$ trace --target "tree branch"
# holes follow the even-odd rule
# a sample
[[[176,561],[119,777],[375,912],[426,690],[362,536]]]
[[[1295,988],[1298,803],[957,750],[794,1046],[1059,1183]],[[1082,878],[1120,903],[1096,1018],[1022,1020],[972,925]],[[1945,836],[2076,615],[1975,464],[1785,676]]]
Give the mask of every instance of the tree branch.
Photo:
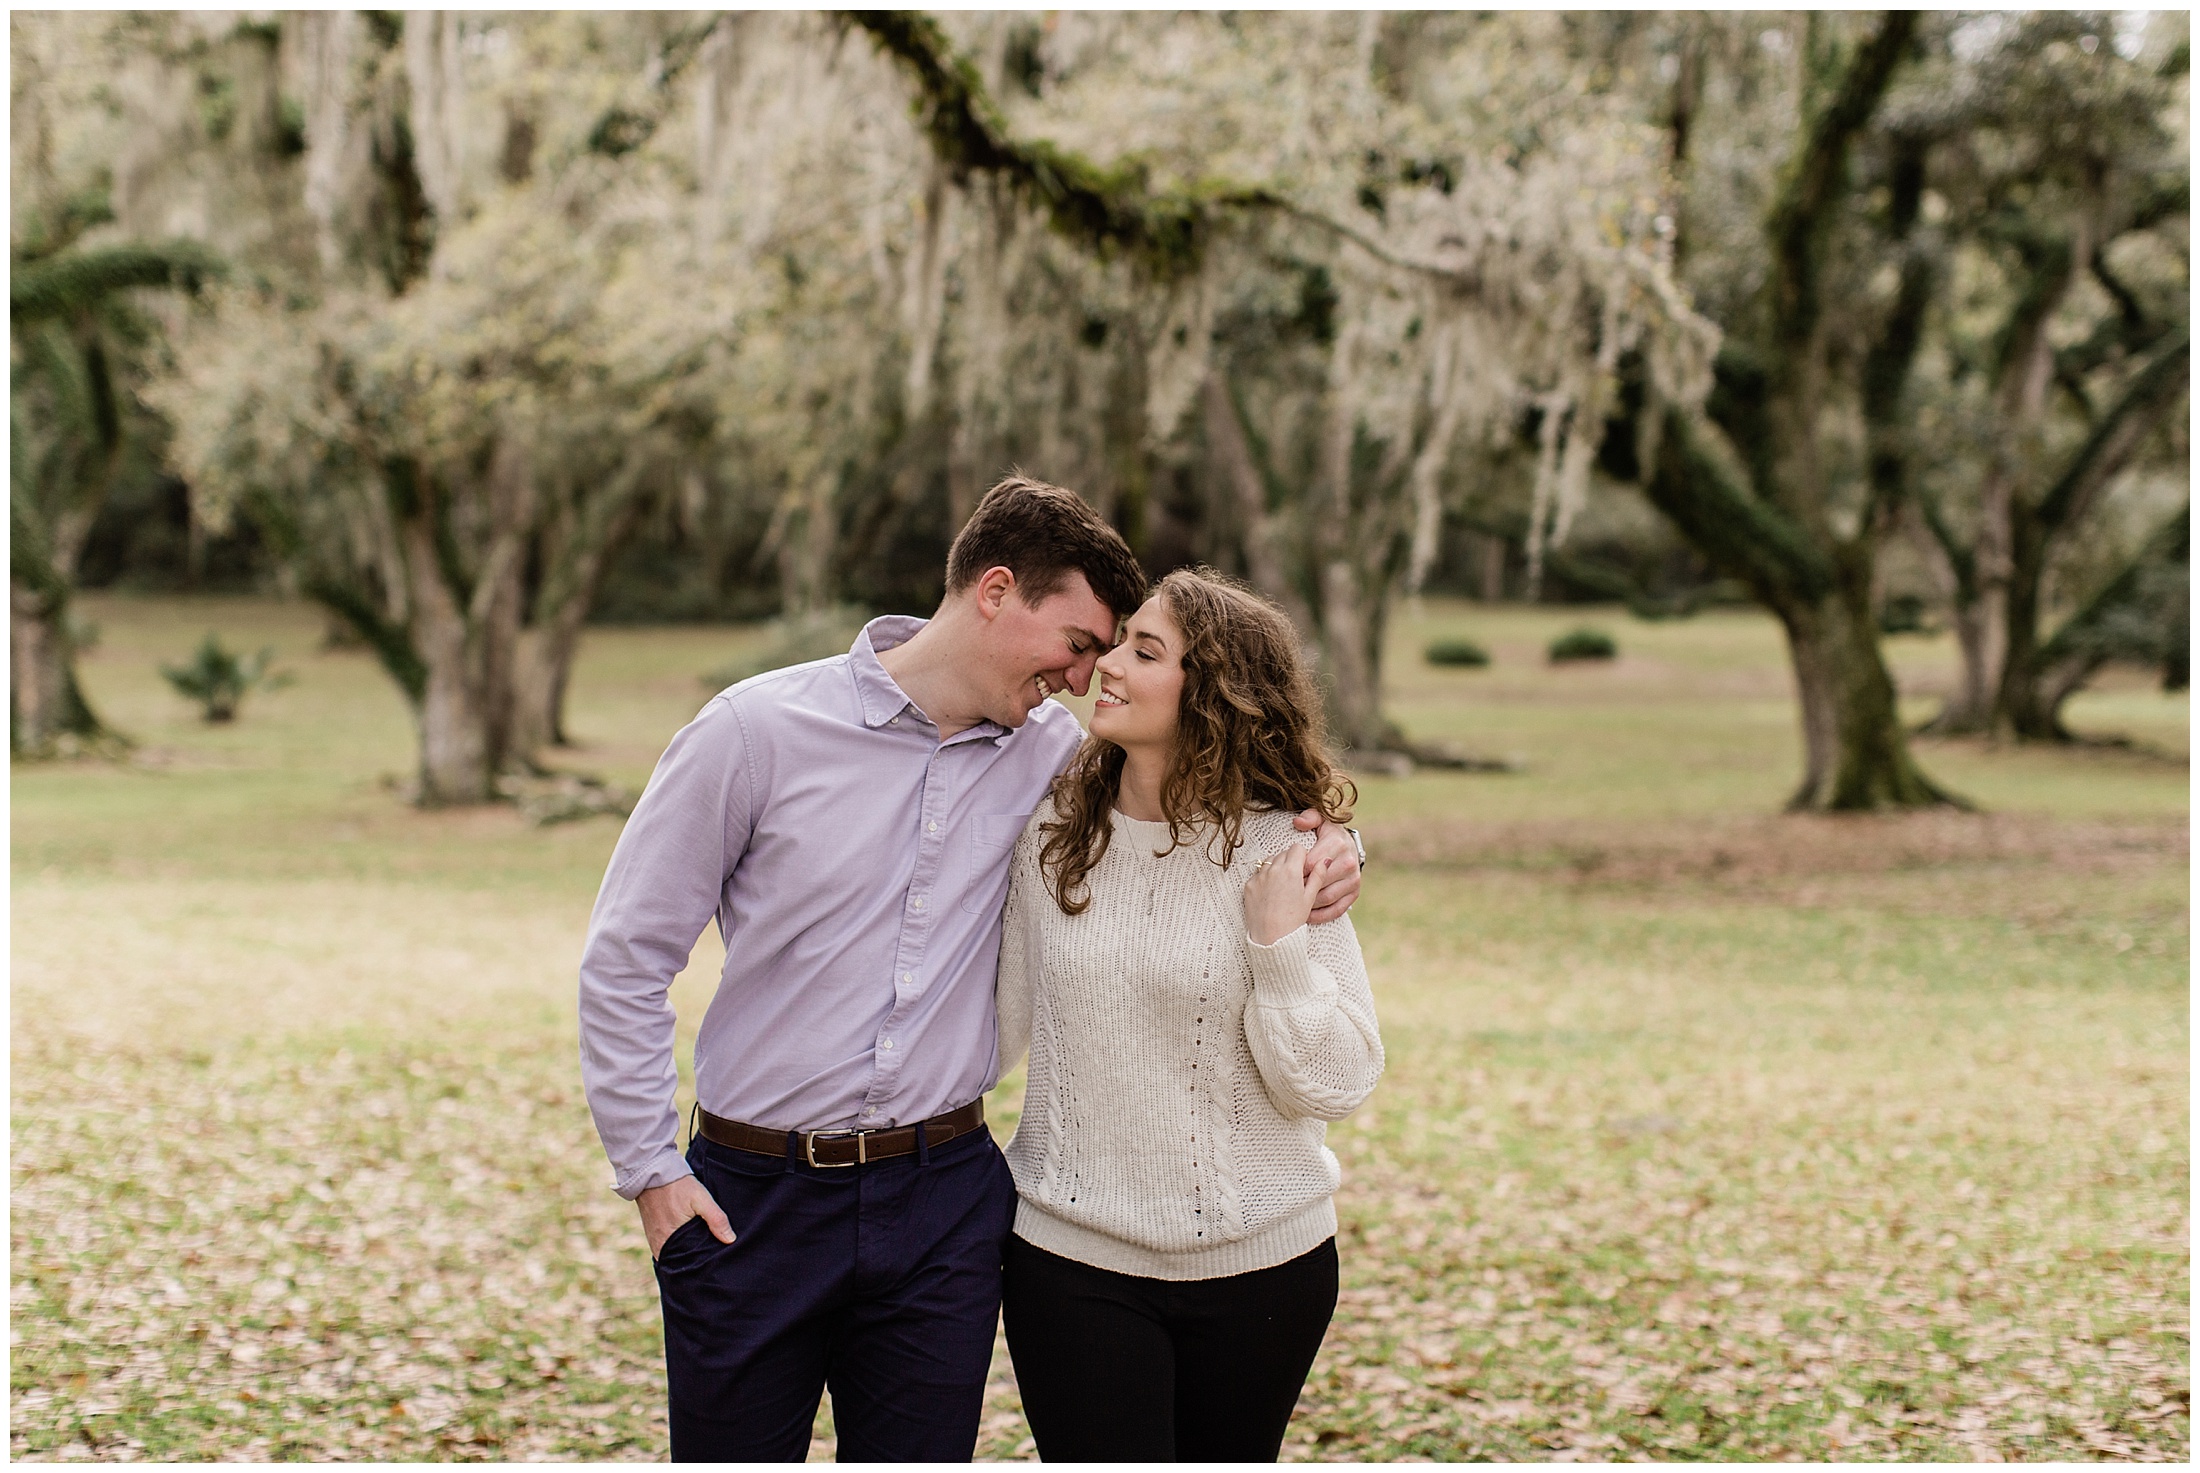
[[[2048,693],[2050,709],[2058,706],[2103,664],[2118,659],[2147,664],[2165,664],[2178,645],[2177,635],[2184,621],[2185,589],[2188,580],[2190,507],[2188,503],[2157,529],[2127,566],[2043,645],[2036,661],[2053,687]]]
[[[1855,51],[1832,99],[1810,125],[1804,145],[1791,165],[1767,220],[1774,264],[1770,284],[1777,323],[1789,342],[1805,342],[1814,334],[1820,313],[1818,271],[1853,140],[1875,110],[1914,32],[1916,19],[1913,12],[1891,11],[1884,13],[1878,32]]]
[[[2189,334],[2181,331],[2142,371],[2108,410],[2039,503],[2035,516],[2050,535],[2074,519],[2091,500],[2102,485],[2119,473],[2135,449],[2186,389],[2190,373]]]
[[[1215,223],[1229,211],[1271,211],[1344,240],[1389,266],[1438,278],[1468,292],[1479,288],[1476,272],[1401,255],[1353,226],[1295,202],[1266,187],[1214,180],[1187,190],[1149,191],[1144,166],[1134,158],[1105,167],[1048,141],[1014,139],[971,62],[959,56],[937,23],[919,11],[853,11],[841,13],[906,68],[916,83],[922,124],[938,158],[958,176],[987,172],[1005,180],[1067,238],[1104,257],[1124,253],[1160,279],[1175,279],[1197,270]]]
[[[1747,584],[1760,601],[1771,607],[1823,597],[1832,587],[1835,572],[1828,559],[1789,516],[1751,492],[1741,471],[1711,425],[1676,407],[1668,407],[1655,464],[1644,483],[1646,494],[1717,567]]]
[[[971,63],[957,54],[937,22],[918,11],[853,11],[842,13],[906,68],[916,82],[921,120],[937,156],[959,176],[982,171],[1002,178],[1042,212],[1056,231],[1104,256],[1121,252],[1165,280],[1196,271],[1217,210],[1284,204],[1268,190],[1223,184],[1157,194],[1148,191],[1143,167],[1129,160],[1107,169],[1050,142],[1014,140]]]
[[[1929,237],[1911,238],[1901,266],[1898,294],[1862,364],[1862,406],[1868,445],[1868,470],[1873,507],[1862,523],[1868,529],[1891,515],[1909,493],[1907,386],[1939,277],[1939,264]],[[1923,144],[1905,139],[1896,163],[1892,223],[1898,238],[1910,237],[1919,213],[1925,179]]]

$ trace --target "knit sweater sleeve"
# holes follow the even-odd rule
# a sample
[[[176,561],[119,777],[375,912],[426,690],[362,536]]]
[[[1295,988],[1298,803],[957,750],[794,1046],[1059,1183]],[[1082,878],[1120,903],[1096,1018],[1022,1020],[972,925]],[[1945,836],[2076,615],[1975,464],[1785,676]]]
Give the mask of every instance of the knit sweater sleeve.
[[[1347,917],[1319,925],[1303,925],[1267,947],[1246,940],[1255,985],[1243,1018],[1248,1045],[1269,1096],[1284,1117],[1333,1121],[1345,1117],[1371,1094],[1385,1063],[1369,982],[1351,923]]]
[[[1035,851],[1028,834],[1018,842],[1012,861],[1010,884],[1003,919],[996,989],[998,1060],[996,1079],[1007,1075],[1024,1058],[1031,1038],[1033,980],[1029,972],[1034,953],[1028,934],[1032,898],[1047,899],[1036,868]]]

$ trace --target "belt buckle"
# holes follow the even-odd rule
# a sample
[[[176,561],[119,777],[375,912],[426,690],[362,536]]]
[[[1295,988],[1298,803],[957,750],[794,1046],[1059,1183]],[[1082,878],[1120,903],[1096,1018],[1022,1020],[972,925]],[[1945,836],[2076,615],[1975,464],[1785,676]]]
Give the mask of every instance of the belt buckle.
[[[858,1129],[841,1129],[808,1132],[803,1135],[804,1155],[807,1162],[813,1169],[845,1169],[867,1163],[867,1136],[870,1132]],[[858,1146],[858,1155],[854,1161],[840,1162],[821,1162],[816,1158],[815,1145],[820,1138],[831,1139],[853,1138]]]

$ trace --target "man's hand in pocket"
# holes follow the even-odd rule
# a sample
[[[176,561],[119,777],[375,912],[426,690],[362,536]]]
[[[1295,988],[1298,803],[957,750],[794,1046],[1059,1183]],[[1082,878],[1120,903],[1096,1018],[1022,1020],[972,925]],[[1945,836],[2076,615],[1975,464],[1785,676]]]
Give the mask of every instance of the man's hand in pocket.
[[[690,1175],[643,1191],[635,1198],[652,1260],[656,1259],[665,1241],[690,1218],[701,1217],[713,1235],[722,1243],[732,1244],[736,1237],[727,1218],[708,1192],[694,1176]]]

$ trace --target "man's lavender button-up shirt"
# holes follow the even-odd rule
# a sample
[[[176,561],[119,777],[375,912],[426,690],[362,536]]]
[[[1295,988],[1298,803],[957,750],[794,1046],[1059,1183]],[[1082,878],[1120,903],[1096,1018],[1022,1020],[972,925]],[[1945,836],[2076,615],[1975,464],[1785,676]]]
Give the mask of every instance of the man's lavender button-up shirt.
[[[667,990],[713,916],[727,945],[724,968],[695,1045],[697,1097],[712,1114],[774,1129],[881,1128],[927,1118],[977,1098],[995,1083],[994,985],[1009,859],[1017,836],[1083,735],[1071,711],[1045,702],[1014,732],[986,722],[945,740],[884,671],[877,654],[909,639],[925,621],[892,616],[871,621],[847,654],[758,676],[722,692],[671,741],[617,844],[596,904],[580,972],[581,1059],[586,1094],[623,1197],[690,1173],[677,1148],[673,1014]]]

